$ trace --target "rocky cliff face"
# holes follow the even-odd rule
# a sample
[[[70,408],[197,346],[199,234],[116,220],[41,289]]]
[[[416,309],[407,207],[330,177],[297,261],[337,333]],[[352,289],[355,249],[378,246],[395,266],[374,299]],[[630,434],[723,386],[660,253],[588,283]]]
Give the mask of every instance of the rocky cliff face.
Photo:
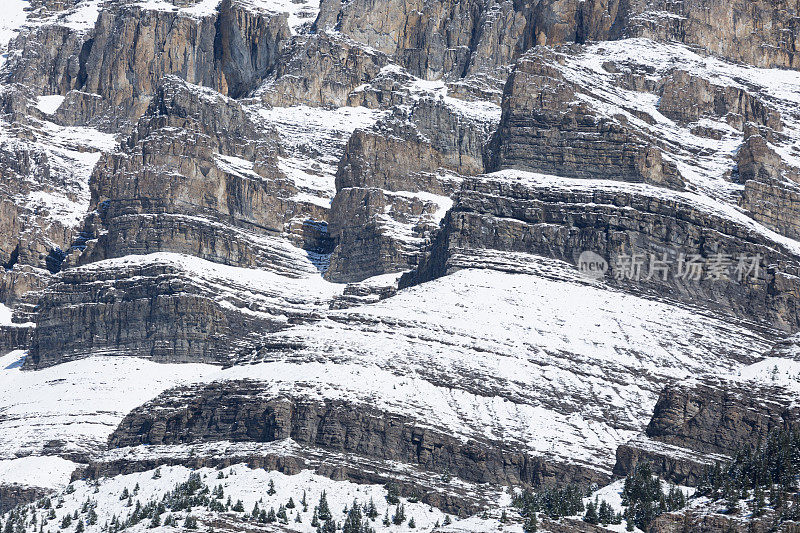
[[[334,452],[420,466],[429,471],[450,474],[472,483],[535,484],[552,481],[554,477],[568,478],[577,483],[590,483],[603,478],[584,477],[587,472],[564,465],[546,465],[536,458],[496,441],[460,441],[435,428],[421,425],[416,420],[373,409],[366,405],[350,404],[346,402],[320,402],[309,399],[269,395],[263,383],[234,381],[208,385],[197,388],[170,391],[127,416],[109,439],[109,446],[166,445],[220,441],[243,442],[268,442],[290,439],[296,443]]]
[[[464,517],[445,529],[419,516],[421,531],[485,531],[500,526],[501,509],[519,521],[507,498],[509,487],[606,483],[647,459],[663,477],[693,486],[705,467],[780,427],[795,427],[800,250],[798,217],[800,85],[795,54],[798,8],[793,2],[617,0],[322,1],[236,0],[39,0],[12,7],[0,27],[0,462],[0,492],[27,495],[16,459],[49,460],[44,488],[60,489],[87,476],[102,495],[114,483],[137,479],[149,495],[158,466],[229,469],[237,463],[283,472],[288,482],[312,469],[352,502],[351,485],[395,485],[409,506],[423,503]],[[661,517],[658,531],[740,527],[700,510]],[[553,532],[598,529],[570,519],[541,523]],[[222,513],[201,526],[231,531],[245,523]],[[593,275],[581,271],[583,253],[593,251]],[[73,508],[65,488],[56,520]]]
[[[649,272],[652,264],[642,265],[642,276],[627,276],[621,257],[635,252],[647,257],[658,254],[676,257],[679,249],[701,256],[720,253],[733,257],[741,254],[766,257],[769,264],[782,264],[769,243],[734,220],[723,221],[687,202],[689,196],[630,190],[623,193],[615,187],[596,182],[588,186],[572,180],[572,190],[565,190],[548,178],[509,172],[495,177],[465,180],[425,263],[418,272],[408,276],[403,283],[412,283],[446,274],[455,267],[449,263],[452,256],[464,250],[486,249],[540,254],[575,263],[583,251],[592,250],[608,259],[609,273],[621,286],[649,288],[698,305],[711,305],[719,310],[743,317],[751,317],[763,312],[771,317],[764,323],[791,331],[796,324],[785,323],[781,315],[794,322],[795,290],[791,288],[797,268],[793,261],[765,274],[764,279],[721,285],[702,278],[698,283],[669,275],[665,270]],[[738,307],[744,303],[762,306],[760,311]],[[785,287],[783,294],[770,287]],[[704,229],[714,227],[713,236]]]

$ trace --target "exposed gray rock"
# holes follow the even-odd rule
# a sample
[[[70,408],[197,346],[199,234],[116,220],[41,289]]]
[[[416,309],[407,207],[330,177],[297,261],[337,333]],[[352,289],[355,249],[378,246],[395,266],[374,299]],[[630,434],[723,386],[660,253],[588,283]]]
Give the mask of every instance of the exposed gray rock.
[[[302,104],[329,107],[338,107],[349,104],[351,93],[379,76],[382,68],[388,63],[389,59],[386,55],[367,48],[360,44],[335,35],[322,32],[316,34],[300,37],[284,53],[269,79],[258,89],[257,93],[265,103],[276,106],[288,106]]]
[[[345,401],[321,402],[300,397],[274,396],[265,389],[265,384],[253,381],[233,381],[172,390],[128,415],[108,441],[110,447],[191,443],[221,441],[246,442],[269,442],[290,438],[293,442],[329,450],[335,453],[351,453],[369,458],[418,465],[431,472],[449,473],[470,482],[536,485],[568,480],[581,484],[603,480],[603,475],[576,466],[553,464],[499,442],[489,441],[464,441],[432,428],[420,425],[418,421]]]
[[[575,264],[582,251],[591,250],[603,256],[610,266],[606,276],[628,290],[651,290],[662,297],[679,300],[750,320],[759,320],[767,327],[792,332],[798,327],[796,289],[797,263],[793,256],[744,224],[701,209],[686,196],[661,194],[657,188],[632,189],[624,192],[599,186],[577,188],[545,180],[539,183],[517,178],[489,177],[467,178],[455,196],[455,204],[443,221],[443,228],[417,272],[402,278],[401,287],[443,275],[450,271],[449,258],[458,251],[485,249],[524,252],[553,257]],[[763,258],[759,278],[741,278],[747,283],[739,283],[735,278],[718,281],[709,280],[706,272],[698,282],[656,274],[647,279],[648,264],[637,281],[626,279],[624,264],[617,259],[633,253],[652,254],[661,259],[665,252],[674,262],[679,253],[696,254],[706,258],[718,253],[738,258],[741,254]]]
[[[292,218],[324,219],[322,208],[290,200],[298,190],[277,168],[277,132],[267,124],[260,123],[236,101],[188,85],[175,77],[165,78],[147,112],[119,151],[104,158],[95,170],[92,182],[92,208],[99,213],[100,223],[90,217],[86,232],[98,239],[87,242],[88,250],[78,259],[82,264],[133,253],[164,251],[187,253],[218,262],[241,266],[269,266],[269,252],[258,242],[259,236],[279,236]]]
[[[535,49],[519,60],[505,88],[502,119],[489,148],[488,167],[490,171],[512,168],[568,177],[604,179],[649,183],[679,189],[683,187],[683,181],[674,164],[664,159],[661,151],[654,142],[628,126],[625,116],[606,117],[577,96],[582,89],[564,78],[563,73],[550,63],[556,59],[543,49]]]
[[[408,112],[403,106],[370,129],[356,130],[348,142],[336,176],[337,194],[331,204],[330,231],[337,243],[327,275],[333,281],[357,281],[375,275],[406,270],[416,266],[422,249],[435,229],[452,193],[457,189],[462,175],[476,174],[483,171],[482,150],[496,119],[491,105],[484,106],[484,114],[469,115],[452,103],[436,97],[421,97]]]

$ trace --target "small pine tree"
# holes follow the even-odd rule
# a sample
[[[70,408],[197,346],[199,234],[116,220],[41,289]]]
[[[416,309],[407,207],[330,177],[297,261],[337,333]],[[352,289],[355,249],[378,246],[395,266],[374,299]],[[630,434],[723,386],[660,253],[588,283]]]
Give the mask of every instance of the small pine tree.
[[[274,481],[271,478],[269,482],[269,487],[267,493],[267,494],[271,496],[275,494],[276,492]]]
[[[605,525],[611,524],[613,520],[614,516],[613,510],[606,500],[602,500],[599,507],[598,514],[598,519],[600,524]]]
[[[198,528],[197,520],[194,516],[190,515],[187,515],[187,516],[184,523],[184,528],[192,530]]]
[[[323,521],[327,521],[331,519],[332,515],[328,505],[326,491],[323,491],[320,497],[319,505],[317,506],[318,512],[317,512],[319,520]]]
[[[399,494],[396,485],[390,483],[385,486],[387,491],[386,498],[387,502],[391,505],[395,505],[399,503]]]
[[[523,531],[526,533],[536,533],[538,529],[538,522],[536,513],[530,513],[525,519],[523,526]],[[447,520],[448,516],[445,521],[445,525],[450,524]]]
[[[443,525],[447,526],[452,524],[452,520],[450,516],[448,515],[446,515],[443,522]]]
[[[244,512],[244,508],[243,504],[241,500],[237,500],[236,504],[232,507],[232,511],[237,512]]]
[[[373,499],[370,497],[370,501],[365,510],[365,514],[370,520],[375,521],[378,515],[378,511],[375,504]]]
[[[402,503],[398,505],[392,518],[392,523],[396,525],[400,525],[404,523],[406,518],[405,514],[405,510]]]
[[[596,525],[599,523],[599,519],[597,511],[596,503],[590,501],[586,506],[586,512],[582,520],[589,524]]]
[[[408,525],[408,527],[411,529],[415,529],[416,527],[416,525],[413,517],[409,520]]]
[[[759,517],[763,515],[766,503],[764,493],[761,487],[757,485],[754,490],[753,497],[753,517]]]
[[[75,532],[76,533],[83,533],[85,530],[83,520],[79,520],[76,527]]]
[[[286,508],[289,509],[294,509],[296,506],[295,502],[294,502],[292,497],[290,497],[286,505]]]

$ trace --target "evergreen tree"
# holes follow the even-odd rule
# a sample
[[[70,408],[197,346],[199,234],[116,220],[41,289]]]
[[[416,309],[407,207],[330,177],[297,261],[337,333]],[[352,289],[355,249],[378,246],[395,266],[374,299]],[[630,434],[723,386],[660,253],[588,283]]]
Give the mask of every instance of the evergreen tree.
[[[280,522],[287,523],[288,523],[288,518],[287,514],[286,509],[282,504],[279,508],[278,512],[276,513],[276,517],[282,521]]]
[[[406,518],[405,514],[405,510],[403,504],[399,503],[392,518],[392,523],[396,525],[400,525],[404,523]]]
[[[764,514],[765,502],[764,493],[761,487],[757,485],[754,490],[753,495],[753,517],[759,517]]]
[[[526,533],[533,533],[537,532],[538,528],[538,522],[536,513],[532,513],[526,517],[523,523],[523,531]],[[448,525],[447,518],[445,521],[445,525]]]
[[[590,501],[586,506],[586,512],[582,520],[590,524],[595,525],[599,523],[599,521],[596,504]]]
[[[269,482],[269,487],[267,493],[270,496],[275,494],[276,492],[276,490],[274,482],[271,478]]]
[[[391,505],[395,505],[399,503],[399,493],[398,489],[396,485],[390,483],[385,486],[387,491],[386,498],[387,502]]]
[[[322,526],[317,529],[317,533],[336,533],[338,528],[336,522],[331,518],[326,521]]]
[[[320,497],[319,503],[317,507],[317,511],[318,517],[320,521],[327,521],[331,519],[332,515],[328,505],[326,492],[324,490]]]
[[[365,514],[370,520],[375,521],[378,515],[378,511],[375,504],[373,499],[371,497],[369,503],[365,509]]]
[[[598,513],[598,517],[599,523],[603,525],[607,525],[612,523],[614,519],[614,513],[612,507],[605,501],[607,500],[602,500],[599,507]]]
[[[362,533],[362,522],[363,518],[360,506],[354,500],[353,504],[349,510],[343,525],[342,533]]]
[[[187,529],[193,530],[198,528],[197,521],[195,517],[191,515],[187,515],[187,516],[184,523],[184,528]]]
[[[286,508],[289,509],[294,509],[296,506],[295,502],[294,502],[292,497],[290,497],[286,505]]]

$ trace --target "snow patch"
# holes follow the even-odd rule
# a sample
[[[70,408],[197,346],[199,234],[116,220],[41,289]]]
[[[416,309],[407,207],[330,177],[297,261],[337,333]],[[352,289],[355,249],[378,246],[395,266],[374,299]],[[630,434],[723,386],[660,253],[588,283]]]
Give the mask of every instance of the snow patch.
[[[0,460],[0,479],[1,483],[17,484],[45,488],[63,488],[69,483],[71,474],[76,468],[78,464],[55,456],[30,456],[21,458],[6,460]]]
[[[39,96],[36,106],[39,110],[48,115],[54,114],[64,101],[65,97],[61,95],[50,95],[46,96]]]

